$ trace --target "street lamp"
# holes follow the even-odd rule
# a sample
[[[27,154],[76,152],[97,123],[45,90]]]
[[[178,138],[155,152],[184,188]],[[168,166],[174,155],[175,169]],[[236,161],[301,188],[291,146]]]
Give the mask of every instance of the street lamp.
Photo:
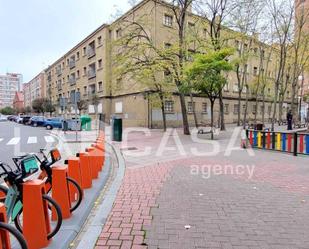
[[[300,86],[301,84],[300,89],[300,95],[298,96],[299,110],[299,120],[301,123],[301,117],[302,101],[303,94],[304,82],[304,77],[303,75],[299,75],[298,79],[301,83]]]

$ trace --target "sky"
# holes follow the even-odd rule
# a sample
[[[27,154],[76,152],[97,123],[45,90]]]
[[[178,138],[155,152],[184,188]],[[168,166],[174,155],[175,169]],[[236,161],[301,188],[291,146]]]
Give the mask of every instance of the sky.
[[[0,0],[0,74],[4,74],[8,72],[23,73],[23,81],[27,82],[34,78],[37,74],[55,61],[97,28],[104,23],[110,23],[118,12],[124,12],[130,8],[128,0],[26,0]]]

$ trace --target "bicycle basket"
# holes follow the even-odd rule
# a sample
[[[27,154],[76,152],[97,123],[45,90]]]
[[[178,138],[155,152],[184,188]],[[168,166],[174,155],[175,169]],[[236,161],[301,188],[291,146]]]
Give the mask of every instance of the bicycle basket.
[[[40,169],[40,164],[37,158],[33,155],[30,156],[26,157],[20,162],[20,164],[21,168],[23,177],[26,177],[35,173]]]

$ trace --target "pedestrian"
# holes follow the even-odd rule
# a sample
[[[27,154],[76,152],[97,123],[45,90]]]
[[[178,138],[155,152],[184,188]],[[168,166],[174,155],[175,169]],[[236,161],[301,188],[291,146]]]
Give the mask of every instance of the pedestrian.
[[[309,122],[309,108],[307,108],[306,117],[306,124],[308,124]]]
[[[292,110],[289,110],[287,114],[287,123],[288,125],[287,130],[292,130],[292,125],[293,117]]]

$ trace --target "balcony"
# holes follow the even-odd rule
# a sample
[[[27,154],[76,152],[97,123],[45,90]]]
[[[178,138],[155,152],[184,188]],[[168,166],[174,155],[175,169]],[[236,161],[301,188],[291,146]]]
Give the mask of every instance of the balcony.
[[[88,47],[87,54],[88,55],[88,59],[93,58],[91,57],[95,56],[96,52],[95,54],[95,49],[91,47]]]
[[[75,64],[75,60],[71,59],[69,62],[69,67],[70,69],[74,68],[76,63]]]
[[[51,74],[48,74],[47,79],[49,81],[51,81]]]
[[[96,77],[96,73],[95,69],[93,70],[88,70],[88,79],[91,79]]]
[[[56,71],[57,76],[59,76],[63,73],[62,72],[61,68],[57,68]]]
[[[69,79],[69,84],[72,85],[76,84],[76,78],[71,76]]]

